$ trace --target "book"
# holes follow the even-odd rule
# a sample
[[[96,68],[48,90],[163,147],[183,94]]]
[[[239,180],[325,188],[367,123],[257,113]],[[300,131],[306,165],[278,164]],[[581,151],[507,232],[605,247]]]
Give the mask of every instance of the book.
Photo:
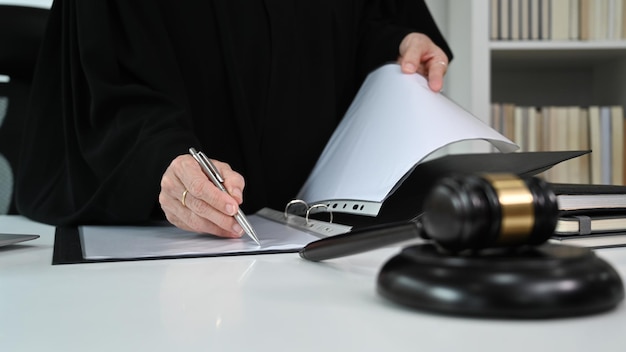
[[[510,0],[499,0],[499,40],[510,40]]]
[[[591,39],[591,0],[579,0],[579,30],[578,39],[585,41]]]
[[[560,235],[579,235],[602,234],[617,232],[626,232],[626,210],[623,214],[617,215],[573,215],[560,217],[557,222],[555,230],[555,234]]]
[[[580,4],[579,0],[569,0],[570,2],[569,8],[570,12],[569,25],[569,40],[580,40]]]
[[[528,151],[528,140],[527,142],[528,133],[527,132],[529,127],[528,124],[529,121],[528,116],[528,108],[520,106],[515,106],[513,115],[514,115],[513,122],[514,120],[513,134],[513,138],[511,138],[515,143],[519,145],[520,149],[524,151]]]
[[[510,9],[509,14],[510,12],[510,40],[518,40],[521,38],[520,33],[520,4],[521,0],[510,0],[510,6],[509,4]]]
[[[602,170],[601,173],[602,177],[601,182],[603,184],[612,184],[612,167],[613,155],[612,157],[613,150],[611,124],[612,120],[610,107],[606,106],[600,106],[600,139],[601,148],[600,161]]]
[[[623,184],[624,152],[624,120],[623,107],[619,105],[615,105],[610,107],[611,122],[610,126],[611,133],[610,137],[611,145],[611,184],[616,184],[618,185]]]
[[[560,211],[564,214],[578,214],[626,212],[626,186],[618,185],[584,184],[550,183],[550,186],[556,195]]]
[[[624,3],[624,0],[622,0],[622,13],[621,11],[622,22],[621,20],[622,26],[620,36],[621,39],[626,39],[626,3]]]
[[[503,120],[502,113],[501,104],[496,103],[492,103],[490,106],[490,114],[491,126],[498,132],[502,134],[503,132]]]
[[[498,40],[499,38],[500,25],[499,18],[499,0],[490,0],[490,40]]]
[[[549,40],[552,38],[551,27],[551,4],[553,0],[540,0],[540,28],[539,39],[545,40]]]
[[[516,106],[512,103],[502,103],[502,109],[501,113],[502,117],[502,134],[507,138],[514,141],[515,137],[515,124],[516,126],[515,117],[515,112]]]
[[[590,36],[592,40],[604,40],[608,39],[609,13],[609,0],[592,0],[591,3],[591,10],[592,14],[591,18],[590,27],[591,34]]]
[[[571,122],[567,107],[561,106],[555,106],[551,112],[550,123],[549,138],[551,142],[551,150],[568,150],[568,140],[569,134],[568,127],[571,123]],[[569,163],[561,164],[552,169],[550,175],[550,180],[554,182],[569,182]]]
[[[526,40],[530,39],[530,0],[520,0],[520,40]]]
[[[583,150],[591,150],[590,140],[589,121],[589,114],[588,110],[583,108],[580,111],[579,121],[581,133],[579,137],[579,142],[578,149]],[[578,161],[580,166],[578,173],[578,177],[576,183],[586,184],[591,183],[591,155],[589,154],[580,157]]]
[[[551,16],[551,39],[558,41],[566,40],[570,39],[570,26],[571,12],[570,8],[571,4],[571,0],[552,0],[552,5],[550,14]]]
[[[614,40],[618,40],[622,39],[622,35],[623,19],[622,15],[623,11],[623,0],[610,0],[609,7],[609,22],[610,26],[608,39]]]
[[[542,115],[541,110],[531,106],[532,107],[528,107],[528,137],[527,135],[528,144],[527,151],[534,152],[543,150],[543,146],[542,133],[543,130],[542,125]]]
[[[585,235],[565,236],[559,235],[553,236],[550,240],[551,243],[556,243],[579,246],[595,249],[605,248],[620,247],[626,246],[626,233],[623,232],[619,233],[613,233],[590,235]]]
[[[536,40],[540,39],[541,15],[541,0],[530,0],[529,11],[529,27],[530,31],[529,38],[531,40]]]
[[[586,119],[586,110],[576,106],[567,107],[567,128],[566,149],[571,150],[589,150],[588,136],[589,136],[588,127],[588,123]],[[589,175],[588,154],[575,159],[567,163],[568,168],[564,180],[569,183],[589,183]]]
[[[588,108],[589,130],[589,140],[591,150],[593,151],[591,155],[591,165],[590,169],[591,173],[591,184],[601,184],[603,179],[602,170],[603,172],[602,161],[603,157],[602,138],[601,127],[600,110],[599,106],[591,106]]]

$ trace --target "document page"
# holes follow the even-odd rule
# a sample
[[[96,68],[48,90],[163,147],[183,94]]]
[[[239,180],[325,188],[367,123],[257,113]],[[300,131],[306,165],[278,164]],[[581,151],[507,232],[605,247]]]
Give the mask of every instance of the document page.
[[[510,152],[519,148],[515,144],[443,95],[430,90],[424,77],[417,74],[403,74],[397,64],[390,64],[377,69],[368,76],[340,124],[330,139],[308,179],[297,197],[310,204],[335,200],[356,200],[376,202],[383,202],[394,189],[416,165],[430,154],[452,143],[468,140],[484,140],[490,142],[502,152]]]
[[[169,257],[210,256],[274,252],[296,252],[310,242],[320,238],[309,233],[268,219],[255,214],[247,216],[251,224],[257,233],[261,244],[260,246],[245,235],[237,239],[221,238],[213,235],[192,233],[164,223],[156,226],[79,226],[79,232],[84,258],[93,260],[110,259],[131,259]]]

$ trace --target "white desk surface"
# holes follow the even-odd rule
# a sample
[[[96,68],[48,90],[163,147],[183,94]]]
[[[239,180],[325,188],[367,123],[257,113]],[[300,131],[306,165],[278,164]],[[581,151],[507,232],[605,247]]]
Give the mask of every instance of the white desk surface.
[[[434,315],[406,309],[388,301],[376,293],[375,284],[378,268],[399,249],[388,248],[322,263],[306,262],[295,253],[231,257],[63,265],[51,265],[54,234],[53,227],[32,222],[18,216],[0,216],[0,233],[30,233],[42,235],[39,239],[0,249],[0,351],[356,351],[551,351],[626,351],[626,303],[609,312],[584,317],[544,320],[511,320],[477,319]],[[626,249],[607,249],[597,251],[626,278]]]

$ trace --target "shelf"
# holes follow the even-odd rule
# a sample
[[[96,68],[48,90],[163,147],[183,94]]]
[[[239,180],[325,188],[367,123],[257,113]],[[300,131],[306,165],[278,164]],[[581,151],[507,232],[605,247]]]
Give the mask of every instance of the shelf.
[[[492,102],[511,102],[527,105],[584,105],[602,104],[609,105],[616,104],[625,105],[626,101],[623,94],[626,90],[626,41],[489,41],[488,45],[490,58],[490,93]]]
[[[452,98],[463,103],[465,108],[487,122],[494,120],[492,103],[502,103],[513,104],[518,107],[558,107],[621,106],[626,109],[626,40],[490,40],[491,0],[480,0],[460,1],[446,0],[449,11],[450,43],[457,57],[451,66],[448,91]],[[622,183],[626,178],[616,176],[617,183]],[[616,153],[623,153],[623,149],[615,147]],[[525,121],[519,120],[523,130]]]
[[[490,41],[489,45],[492,50],[551,50],[555,49],[560,50],[596,50],[600,49],[613,50],[626,50],[626,40],[596,41],[577,41],[573,40],[567,41],[541,41],[537,40],[527,41],[517,41],[510,40],[506,41]]]
[[[572,41],[490,41],[489,46],[491,52],[492,68],[496,70],[509,70],[514,69],[518,70],[537,69],[564,69],[584,67],[591,67],[596,65],[609,64],[614,61],[626,59],[626,41],[590,41],[586,42]]]

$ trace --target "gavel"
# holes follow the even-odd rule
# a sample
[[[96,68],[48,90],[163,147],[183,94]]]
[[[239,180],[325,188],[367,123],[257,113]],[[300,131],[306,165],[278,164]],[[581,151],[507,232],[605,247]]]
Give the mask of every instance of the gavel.
[[[299,252],[302,258],[313,261],[320,261],[355,254],[412,239],[421,238],[432,241],[443,250],[453,253],[462,251],[501,247],[536,246],[547,241],[553,234],[558,218],[559,211],[556,196],[546,182],[536,177],[521,178],[516,175],[507,173],[474,174],[452,175],[443,178],[435,184],[425,199],[422,213],[413,220],[389,224],[382,224],[355,230],[345,234],[329,237],[310,243]]]

